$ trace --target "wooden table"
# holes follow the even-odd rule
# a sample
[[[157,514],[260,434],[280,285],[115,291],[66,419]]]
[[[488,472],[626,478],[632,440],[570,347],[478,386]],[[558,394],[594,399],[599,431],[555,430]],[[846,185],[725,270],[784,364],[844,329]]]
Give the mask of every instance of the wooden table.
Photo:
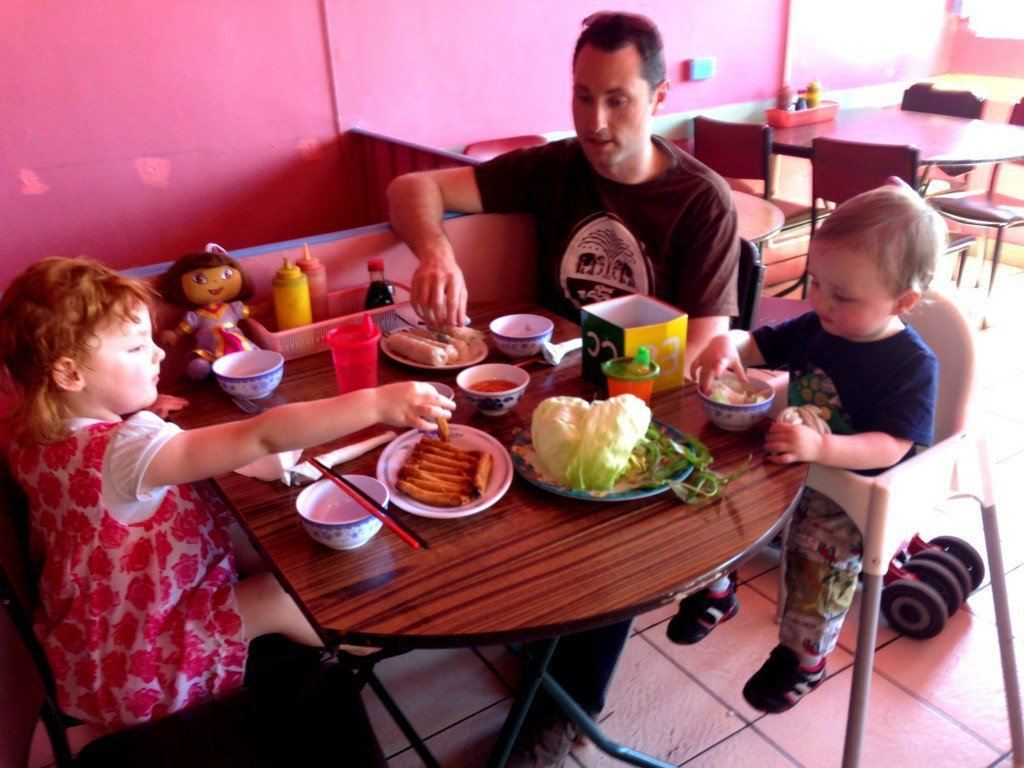
[[[737,212],[738,236],[757,244],[769,239],[780,232],[785,222],[785,215],[777,206],[762,197],[736,190],[729,190]]]
[[[905,111],[896,106],[884,108],[840,111],[836,120],[773,130],[773,148],[774,153],[811,159],[813,139],[821,137],[868,143],[914,145],[920,150],[920,161],[924,164],[983,164],[1024,158],[1024,127]]]
[[[721,499],[697,508],[685,506],[671,493],[625,503],[581,502],[549,494],[516,477],[506,496],[489,510],[467,518],[440,520],[412,516],[391,505],[392,512],[430,542],[428,550],[414,550],[385,529],[359,550],[336,552],[312,541],[302,529],[293,505],[300,490],[232,474],[215,478],[218,486],[282,581],[327,641],[398,648],[459,646],[550,638],[627,619],[696,590],[760,550],[779,530],[806,477],[806,465],[776,465],[764,463],[763,430],[729,433],[707,423],[693,385],[656,395],[652,404],[655,417],[704,441],[716,458],[715,468],[724,474],[740,468],[750,456],[750,466],[729,484]],[[518,431],[529,426],[537,402],[554,394],[596,397],[596,387],[581,380],[578,353],[556,367],[532,366],[532,382],[515,410],[497,419],[475,413],[460,395],[454,422],[480,428],[508,446]],[[276,394],[291,402],[335,394],[336,387],[328,354],[286,362],[285,377]],[[192,402],[174,421],[192,428],[241,417],[212,381],[197,385],[182,381],[179,393]],[[550,685],[545,663],[556,640],[550,640],[545,660],[533,668],[495,748],[490,765],[501,765],[539,683]],[[404,368],[380,356],[379,382],[416,378],[454,382],[454,375]],[[469,313],[483,329],[491,318],[514,311],[539,311],[531,305],[474,305]],[[343,466],[343,472],[374,475],[379,450]],[[577,325],[544,312],[555,320],[554,341],[562,341],[580,333]],[[339,445],[381,431],[380,427],[338,441]],[[638,765],[665,765],[642,756]],[[492,350],[489,360],[502,359]]]

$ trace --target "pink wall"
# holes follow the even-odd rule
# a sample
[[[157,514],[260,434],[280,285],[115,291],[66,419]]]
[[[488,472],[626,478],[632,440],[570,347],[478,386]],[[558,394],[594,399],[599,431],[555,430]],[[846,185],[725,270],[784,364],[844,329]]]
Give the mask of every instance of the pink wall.
[[[339,83],[342,122],[434,146],[450,146],[501,136],[572,129],[569,95],[573,44],[581,29],[581,20],[601,5],[593,0],[493,4],[464,0],[435,0],[412,14],[406,0],[378,0],[372,3],[333,2],[331,19],[336,47],[340,52]],[[617,5],[649,15],[664,32],[671,89],[665,113],[768,97],[777,90],[782,47],[785,0],[746,0],[740,12],[723,13],[721,4],[694,0],[651,0]],[[695,56],[716,56],[719,75],[704,82],[681,82],[683,60]]]
[[[230,248],[334,229],[339,225],[335,203],[341,194],[338,141],[333,121],[319,3],[288,0],[153,3],[146,0],[120,0],[116,3],[69,3],[58,0],[10,0],[0,12],[0,115],[0,287],[24,265],[47,255],[91,254],[117,267],[163,261],[214,240]]]
[[[946,24],[946,0],[860,0],[856,2],[805,2],[797,3],[799,14],[794,23],[793,37],[792,78],[794,87],[802,87],[813,78],[819,79],[826,88],[848,88],[895,81],[921,78],[945,72],[949,54],[948,47],[949,34]]]
[[[175,2],[68,3],[57,0],[8,0],[0,13],[0,114],[0,287],[25,265],[46,255],[90,254],[119,267],[167,260],[212,240],[234,249],[349,227],[358,215],[359,170],[336,129],[320,0],[182,0]],[[414,5],[404,0],[327,0],[331,54],[337,70],[338,121],[442,148],[488,137],[572,129],[569,107],[571,52],[582,19],[599,5],[591,1],[481,3],[476,0],[438,0]],[[772,97],[779,84],[788,0],[749,0],[730,4],[692,0],[648,0],[623,3],[625,9],[648,13],[664,30],[671,88],[667,113]],[[848,87],[940,72],[943,0],[863,0],[857,3],[798,3],[808,15],[795,29],[794,82],[820,76],[828,87]],[[682,62],[692,56],[716,56],[719,74],[708,82],[681,82]],[[848,10],[826,14],[818,6],[840,6]]]
[[[966,23],[962,21],[958,24],[953,40],[953,49],[948,71],[955,73],[965,73],[1007,77],[1024,78],[1024,40],[1016,39],[981,38],[971,32]]]

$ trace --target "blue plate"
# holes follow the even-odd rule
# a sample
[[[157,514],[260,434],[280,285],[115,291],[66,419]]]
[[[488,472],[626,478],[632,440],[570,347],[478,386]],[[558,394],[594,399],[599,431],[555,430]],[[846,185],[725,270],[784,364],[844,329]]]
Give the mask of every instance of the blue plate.
[[[533,449],[530,431],[525,429],[515,437],[510,453],[515,471],[530,483],[549,492],[569,498],[603,502],[614,502],[638,499],[660,494],[669,488],[668,482],[654,488],[640,488],[619,492],[602,492],[580,491],[554,484],[542,478],[528,461],[515,450],[516,447]],[[653,424],[665,435],[680,443],[686,443],[686,435],[663,423],[653,420]],[[674,482],[680,482],[689,476],[694,469],[691,465],[670,480]]]

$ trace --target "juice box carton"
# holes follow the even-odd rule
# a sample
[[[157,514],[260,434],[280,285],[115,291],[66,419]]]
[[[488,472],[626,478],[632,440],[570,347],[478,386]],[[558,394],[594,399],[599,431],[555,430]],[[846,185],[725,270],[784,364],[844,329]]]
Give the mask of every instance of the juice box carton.
[[[600,384],[605,379],[600,366],[604,361],[621,356],[633,356],[641,345],[648,347],[652,358],[662,369],[654,384],[655,393],[684,384],[686,338],[688,319],[686,313],[656,298],[638,294],[631,294],[588,305],[581,308],[581,328],[583,343],[582,374],[585,379]]]

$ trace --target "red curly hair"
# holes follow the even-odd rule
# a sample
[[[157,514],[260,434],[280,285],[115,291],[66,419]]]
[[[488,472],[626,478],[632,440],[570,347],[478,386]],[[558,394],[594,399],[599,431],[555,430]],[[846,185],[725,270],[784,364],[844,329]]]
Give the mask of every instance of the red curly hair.
[[[90,345],[97,328],[116,317],[129,321],[137,321],[132,312],[140,303],[151,313],[156,295],[147,283],[121,276],[115,271],[91,259],[51,257],[37,262],[16,278],[0,298],[0,363],[4,387],[10,390],[17,403],[9,418],[13,434],[20,440],[28,439],[50,444],[67,436],[61,420],[68,416],[67,408],[52,375],[55,364],[64,356],[81,364],[95,348]]]

